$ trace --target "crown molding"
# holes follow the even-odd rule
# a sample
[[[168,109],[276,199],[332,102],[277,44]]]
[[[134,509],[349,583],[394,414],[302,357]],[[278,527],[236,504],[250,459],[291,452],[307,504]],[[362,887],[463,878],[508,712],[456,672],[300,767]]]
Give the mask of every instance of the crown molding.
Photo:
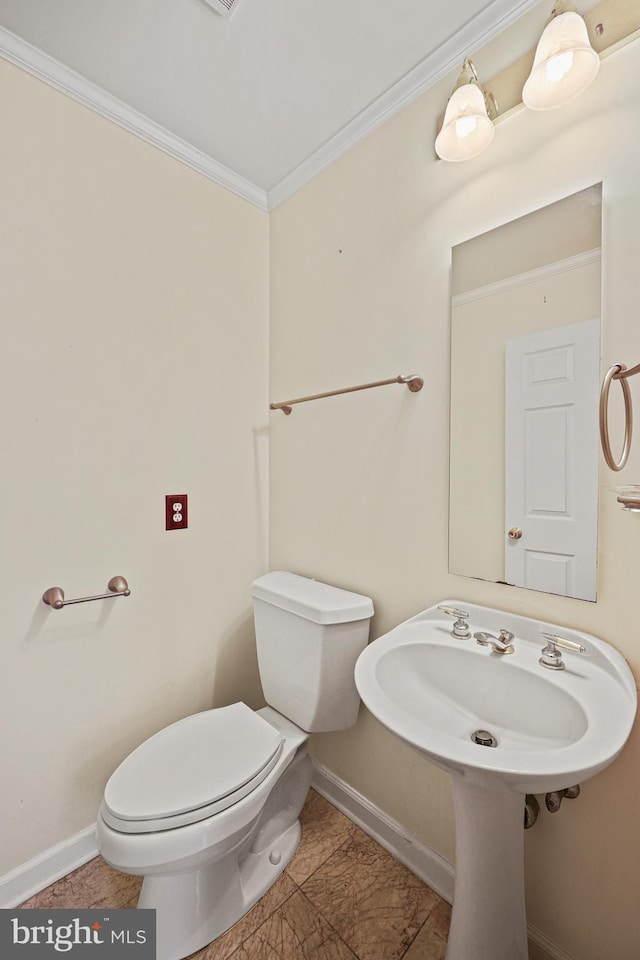
[[[472,19],[435,51],[418,64],[293,170],[277,184],[267,191],[268,208],[272,209],[284,201],[355,145],[450,73],[458,70],[464,58],[487,44],[528,11],[539,4],[540,0],[495,0],[482,13]]]
[[[190,167],[204,176],[265,211],[268,209],[266,192],[121,101],[43,52],[0,26],[0,56],[99,114]]]
[[[451,303],[454,308],[525,286],[531,283],[561,275],[569,271],[583,267],[601,261],[601,248],[597,247],[516,275],[463,292],[452,297]]]
[[[470,20],[435,51],[424,59],[271,188],[267,191],[250,182],[64,65],[0,26],[0,55],[55,88],[151,144],[215,182],[266,211],[271,210],[292,195],[359,142],[439,81],[458,68],[464,57],[484,46],[529,10],[539,4],[540,0],[493,0],[483,12]]]

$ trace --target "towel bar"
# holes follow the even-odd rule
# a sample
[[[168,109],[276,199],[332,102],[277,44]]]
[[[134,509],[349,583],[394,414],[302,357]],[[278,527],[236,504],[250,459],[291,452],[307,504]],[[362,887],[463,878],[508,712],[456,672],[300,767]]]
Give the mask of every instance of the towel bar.
[[[50,606],[54,609],[60,609],[67,605],[122,596],[130,596],[130,591],[126,579],[121,576],[114,576],[108,583],[107,588],[109,592],[103,594],[92,596],[70,599],[65,599],[63,589],[59,587],[52,587],[47,589],[43,595],[42,599],[44,603]]]
[[[411,374],[406,376],[399,375],[396,377],[380,381],[372,382],[317,394],[296,398],[291,400],[274,403],[270,403],[270,410],[282,410],[285,415],[290,415],[292,411],[292,405],[310,401],[373,388],[391,384],[398,383],[407,385],[411,392],[419,392],[422,388],[424,384],[424,379],[415,374]]]

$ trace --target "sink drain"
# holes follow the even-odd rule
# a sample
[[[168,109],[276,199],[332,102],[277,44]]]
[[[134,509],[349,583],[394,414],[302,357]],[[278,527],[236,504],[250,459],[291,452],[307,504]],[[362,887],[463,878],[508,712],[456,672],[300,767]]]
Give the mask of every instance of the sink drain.
[[[498,741],[488,730],[476,730],[471,736],[471,740],[476,744],[489,747],[497,747]]]

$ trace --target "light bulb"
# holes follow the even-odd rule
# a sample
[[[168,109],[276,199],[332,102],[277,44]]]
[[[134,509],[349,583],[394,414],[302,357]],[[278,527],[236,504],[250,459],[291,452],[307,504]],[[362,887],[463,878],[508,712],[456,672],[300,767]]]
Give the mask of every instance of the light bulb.
[[[570,50],[550,59],[546,66],[546,75],[548,80],[552,82],[559,82],[569,71],[573,67],[574,59],[573,51]]]
[[[456,135],[461,138],[465,138],[471,134],[477,128],[477,122],[476,118],[472,116],[462,117],[457,120],[455,124]]]

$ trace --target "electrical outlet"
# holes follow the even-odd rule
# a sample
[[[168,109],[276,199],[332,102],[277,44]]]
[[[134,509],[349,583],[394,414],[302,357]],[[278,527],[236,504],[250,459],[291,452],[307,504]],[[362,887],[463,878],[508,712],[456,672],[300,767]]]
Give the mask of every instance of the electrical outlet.
[[[188,505],[186,493],[179,495],[165,495],[165,512],[166,530],[186,529],[188,526]]]

